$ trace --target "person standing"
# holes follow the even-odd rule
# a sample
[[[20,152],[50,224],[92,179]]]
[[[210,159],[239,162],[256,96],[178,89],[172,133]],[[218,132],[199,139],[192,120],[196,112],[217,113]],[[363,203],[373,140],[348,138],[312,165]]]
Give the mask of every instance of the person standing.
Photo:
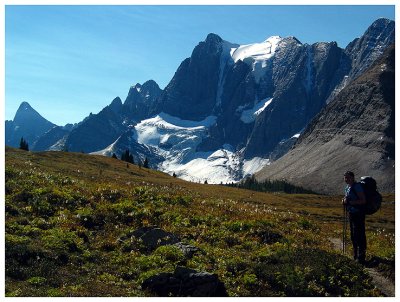
[[[349,216],[351,239],[353,247],[354,259],[361,264],[365,264],[366,252],[367,247],[365,229],[365,206],[366,202],[365,193],[361,184],[355,181],[355,176],[353,172],[349,171],[344,173],[344,180],[347,185],[345,189],[345,195],[342,201],[343,204],[346,208]]]

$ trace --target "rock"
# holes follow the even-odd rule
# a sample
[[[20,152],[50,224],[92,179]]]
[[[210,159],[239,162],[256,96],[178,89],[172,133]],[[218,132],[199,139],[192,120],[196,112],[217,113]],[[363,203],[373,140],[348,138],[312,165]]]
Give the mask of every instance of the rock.
[[[131,234],[138,239],[142,240],[142,243],[147,251],[152,251],[160,246],[167,245],[171,245],[179,242],[181,240],[177,236],[172,233],[163,230],[157,227],[144,227],[139,229]]]
[[[217,275],[206,272],[200,272],[184,267],[177,267],[173,273],[163,273],[150,277],[143,282],[142,287],[143,289],[148,290],[160,296],[181,296],[204,297],[224,297],[228,296],[226,290],[225,285],[219,280]]]

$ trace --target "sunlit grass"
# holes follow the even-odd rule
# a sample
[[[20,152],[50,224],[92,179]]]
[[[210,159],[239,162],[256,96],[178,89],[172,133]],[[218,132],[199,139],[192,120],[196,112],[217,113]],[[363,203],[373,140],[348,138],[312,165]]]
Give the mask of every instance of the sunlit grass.
[[[339,197],[300,194],[263,193],[214,185],[195,184],[177,179],[163,173],[130,165],[115,159],[76,153],[53,152],[35,153],[6,148],[5,186],[6,234],[6,296],[147,296],[152,294],[141,290],[141,282],[148,277],[161,272],[172,272],[177,265],[217,274],[231,296],[347,296],[374,296],[379,294],[367,276],[363,276],[362,267],[333,250],[330,238],[342,238],[343,212]],[[394,261],[394,203],[384,203],[381,211],[367,219],[368,230],[369,256]],[[131,234],[138,228],[153,225],[157,226],[180,237],[182,241],[201,250],[188,260],[175,247],[161,247],[153,251],[146,251]],[[391,275],[390,263],[380,269]],[[384,201],[394,201],[394,195],[386,195]],[[341,272],[336,266],[339,260]]]

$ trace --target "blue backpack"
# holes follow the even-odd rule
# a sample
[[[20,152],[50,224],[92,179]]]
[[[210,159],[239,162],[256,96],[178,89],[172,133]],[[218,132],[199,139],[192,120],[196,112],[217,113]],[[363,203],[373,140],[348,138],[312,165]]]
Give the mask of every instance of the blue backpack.
[[[376,180],[369,176],[363,176],[360,180],[360,184],[362,185],[365,195],[366,199],[365,212],[366,215],[370,215],[375,213],[380,209],[382,201],[382,196],[377,190],[377,185]]]

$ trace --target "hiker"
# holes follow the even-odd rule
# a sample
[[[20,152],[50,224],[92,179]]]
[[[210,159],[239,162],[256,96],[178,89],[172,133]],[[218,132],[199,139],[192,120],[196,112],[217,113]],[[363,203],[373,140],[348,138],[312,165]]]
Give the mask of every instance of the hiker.
[[[345,206],[349,215],[350,226],[351,240],[353,245],[354,259],[361,264],[365,264],[366,250],[367,246],[366,242],[365,225],[365,208],[366,200],[362,185],[355,181],[355,177],[353,172],[348,171],[344,173],[344,180],[347,185],[345,189],[345,196],[342,200],[343,205]]]

